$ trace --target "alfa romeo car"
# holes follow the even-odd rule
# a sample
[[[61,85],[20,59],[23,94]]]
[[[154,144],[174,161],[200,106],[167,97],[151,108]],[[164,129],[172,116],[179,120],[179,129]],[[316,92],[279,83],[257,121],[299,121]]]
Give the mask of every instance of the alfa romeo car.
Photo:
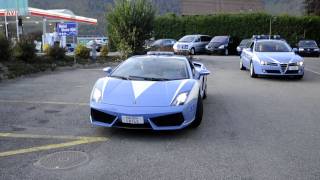
[[[240,69],[243,70],[250,69],[250,76],[254,78],[260,75],[285,76],[293,76],[300,79],[304,77],[304,60],[300,56],[296,54],[296,49],[292,49],[285,41],[281,40],[254,40],[249,47],[244,49],[240,57]]]
[[[202,100],[206,98],[206,94],[207,84],[206,86],[207,77],[210,73],[202,63],[194,62],[182,56],[177,56],[172,53],[152,52],[145,55],[132,57],[126,60],[113,70],[109,67],[104,69],[106,76],[97,80],[92,91],[90,102],[91,113],[90,118],[93,125],[108,127],[129,128],[160,130],[175,130],[184,128],[188,126],[195,127],[199,126],[202,120],[203,108]]]

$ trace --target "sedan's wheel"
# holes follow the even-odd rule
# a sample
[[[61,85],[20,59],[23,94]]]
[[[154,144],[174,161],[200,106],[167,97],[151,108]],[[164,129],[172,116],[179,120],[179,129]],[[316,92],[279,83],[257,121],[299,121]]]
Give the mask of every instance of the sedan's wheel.
[[[203,111],[203,104],[202,99],[200,95],[199,93],[197,107],[195,118],[195,119],[190,125],[191,128],[195,128],[199,127],[202,121]]]
[[[190,50],[191,55],[195,55],[195,49],[193,48],[191,48],[191,52]]]
[[[257,76],[255,73],[254,66],[252,62],[250,64],[250,75],[252,78],[256,78]]]
[[[204,99],[208,98],[207,97],[207,86],[204,91],[203,98]]]
[[[241,58],[240,61],[240,70],[245,70],[247,69],[243,66],[243,62]]]
[[[228,49],[225,49],[224,55],[227,56],[229,55],[229,53]]]

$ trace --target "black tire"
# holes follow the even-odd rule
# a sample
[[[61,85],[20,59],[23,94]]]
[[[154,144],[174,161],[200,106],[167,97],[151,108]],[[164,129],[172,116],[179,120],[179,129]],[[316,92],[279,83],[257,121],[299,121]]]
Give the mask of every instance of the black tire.
[[[226,56],[230,55],[229,54],[229,50],[227,49],[225,49],[224,54]]]
[[[241,58],[240,60],[240,70],[246,70],[246,69],[243,65]]]
[[[207,89],[206,87],[204,91],[203,98],[201,99],[206,99],[207,97]]]
[[[196,48],[191,48],[190,53],[191,55],[195,55],[196,54],[195,49]]]
[[[203,113],[203,102],[201,97],[199,93],[197,107],[195,118],[195,119],[190,125],[191,128],[195,128],[199,127],[202,121]]]
[[[256,78],[257,77],[257,73],[256,75],[254,68],[252,61],[250,64],[250,75],[252,78]]]

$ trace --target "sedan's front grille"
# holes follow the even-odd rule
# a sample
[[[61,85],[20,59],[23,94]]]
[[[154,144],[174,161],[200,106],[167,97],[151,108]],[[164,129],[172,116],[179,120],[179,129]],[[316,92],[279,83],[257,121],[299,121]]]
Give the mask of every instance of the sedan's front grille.
[[[163,116],[161,116],[149,119],[157,126],[179,126],[184,122],[184,118],[182,114],[183,113],[176,113],[178,114],[174,114]]]
[[[285,73],[288,74],[298,74],[299,72],[299,70],[289,70]]]
[[[280,64],[280,67],[283,73],[284,72],[287,70],[288,64]]]
[[[282,73],[278,70],[266,70],[267,73],[278,74]]]
[[[91,109],[91,116],[93,121],[105,123],[110,124],[116,119],[116,116],[111,115],[94,109]]]

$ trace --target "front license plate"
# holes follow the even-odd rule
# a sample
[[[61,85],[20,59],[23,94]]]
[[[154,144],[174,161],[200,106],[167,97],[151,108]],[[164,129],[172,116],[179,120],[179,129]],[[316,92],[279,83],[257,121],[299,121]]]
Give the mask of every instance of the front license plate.
[[[121,121],[122,119],[122,123],[131,124],[144,124],[144,118],[140,116],[122,116]]]
[[[289,66],[289,70],[299,70],[299,67],[297,66]]]

